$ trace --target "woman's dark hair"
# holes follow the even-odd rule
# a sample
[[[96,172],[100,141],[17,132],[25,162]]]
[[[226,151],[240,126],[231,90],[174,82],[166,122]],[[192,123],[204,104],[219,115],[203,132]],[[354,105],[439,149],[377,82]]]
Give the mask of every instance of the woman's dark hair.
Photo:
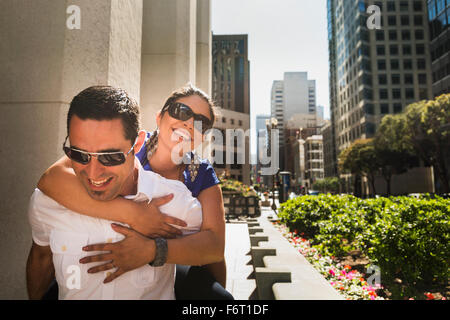
[[[215,120],[215,116],[214,111],[215,103],[205,92],[189,83],[184,86],[172,92],[168,99],[166,101],[161,111],[161,117],[167,110],[168,106],[172,104],[181,98],[192,96],[196,95],[203,99],[208,105],[211,118],[211,124],[214,124]]]
[[[124,133],[125,139],[130,140],[133,144],[140,129],[140,116],[139,107],[137,103],[125,90],[109,86],[92,86],[84,90],[74,97],[70,105],[67,118],[67,132],[69,135],[70,123],[71,118],[75,115],[83,120],[89,119],[98,120],[106,120],[121,119],[124,129]]]

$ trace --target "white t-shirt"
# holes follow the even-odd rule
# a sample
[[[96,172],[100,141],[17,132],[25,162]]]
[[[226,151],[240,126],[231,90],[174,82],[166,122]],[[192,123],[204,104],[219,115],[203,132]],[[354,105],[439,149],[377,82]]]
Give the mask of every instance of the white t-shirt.
[[[87,273],[88,269],[101,263],[80,264],[79,260],[85,256],[97,254],[101,252],[88,252],[82,251],[82,247],[91,244],[121,241],[125,236],[114,231],[111,227],[112,221],[81,215],[66,208],[44,194],[39,189],[35,189],[30,201],[28,214],[32,230],[33,241],[40,246],[50,246],[52,252],[56,278],[59,288],[59,299],[94,299],[98,300],[125,299],[161,299],[170,300],[174,298],[175,265],[169,264],[159,267],[153,267],[146,265],[139,268],[125,273],[106,285],[103,281],[111,270],[92,274]],[[159,207],[161,212],[184,220],[187,224],[187,228],[182,228],[183,234],[187,234],[199,231],[202,223],[202,211],[200,203],[181,181],[167,179],[153,172],[144,170],[136,160],[139,167],[137,187],[137,194],[125,197],[137,201],[149,201],[153,198],[173,193],[175,197],[168,203]]]

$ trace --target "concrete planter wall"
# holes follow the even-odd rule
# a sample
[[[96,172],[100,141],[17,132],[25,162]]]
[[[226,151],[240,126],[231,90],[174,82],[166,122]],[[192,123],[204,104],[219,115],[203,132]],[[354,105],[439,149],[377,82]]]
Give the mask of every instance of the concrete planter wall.
[[[259,217],[260,213],[259,198],[256,196],[243,197],[240,193],[232,191],[223,191],[223,198],[225,210],[225,214],[228,221],[230,217],[231,218],[237,218],[241,216],[246,217]]]

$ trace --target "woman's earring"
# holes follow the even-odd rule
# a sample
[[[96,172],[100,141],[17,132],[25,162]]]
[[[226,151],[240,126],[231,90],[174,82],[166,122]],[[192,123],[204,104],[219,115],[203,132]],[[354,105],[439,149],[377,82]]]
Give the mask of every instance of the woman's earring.
[[[155,151],[157,147],[157,146],[159,130],[158,127],[152,134],[149,140],[147,151],[147,159],[151,159],[150,158]]]
[[[194,182],[197,176],[200,164],[200,158],[195,152],[191,152],[191,160],[188,166],[189,174],[190,172],[191,182]]]

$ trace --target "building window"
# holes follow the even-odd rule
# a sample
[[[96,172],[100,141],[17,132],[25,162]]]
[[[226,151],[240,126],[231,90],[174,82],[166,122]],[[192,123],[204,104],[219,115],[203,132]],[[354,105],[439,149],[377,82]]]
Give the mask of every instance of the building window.
[[[408,11],[408,1],[400,1],[400,11]]]
[[[396,113],[401,113],[402,111],[402,105],[399,103],[394,103],[393,106],[393,112]]]
[[[424,44],[416,44],[416,53],[417,55],[421,55],[425,54],[425,48]]]
[[[422,10],[422,2],[420,0],[418,1],[414,1],[413,6],[415,12],[421,12]]]
[[[394,15],[390,16],[388,16],[388,26],[396,26],[397,22],[397,17]]]
[[[224,117],[222,117],[222,123],[226,123],[226,118]]]
[[[427,83],[427,79],[426,74],[419,74],[418,76],[418,80],[419,84],[425,84]]]
[[[419,29],[415,30],[415,39],[418,40],[423,40],[424,38],[424,33],[422,29]]]
[[[398,46],[396,45],[390,45],[390,54],[393,55],[398,55]]]
[[[414,18],[414,25],[417,26],[422,26],[423,24],[423,17],[420,15],[415,15]]]
[[[409,40],[411,39],[410,32],[409,30],[402,30],[401,35],[402,33],[402,40]]]
[[[384,60],[378,60],[377,62],[378,70],[385,70],[386,68],[386,61]]]
[[[414,99],[414,89],[412,88],[406,88],[405,91],[405,98],[408,99]]]
[[[381,85],[386,85],[387,83],[387,78],[386,74],[382,74],[378,75],[378,83]]]
[[[404,77],[404,83],[407,84],[413,84],[413,75],[411,74],[405,74]]]
[[[391,70],[398,70],[399,68],[399,61],[396,59],[392,59],[391,62]]]
[[[377,55],[385,55],[385,46],[381,45],[379,45],[376,47]]]
[[[380,99],[384,99],[384,100],[388,99],[388,90],[386,89],[380,89],[379,92],[379,97]]]
[[[380,112],[381,114],[385,114],[389,113],[389,105],[387,104],[380,104]]]
[[[387,4],[387,11],[390,12],[394,12],[396,10],[396,6],[395,1],[388,1]]]
[[[418,59],[417,62],[417,68],[421,70],[427,69],[426,68],[426,60],[424,59]]]
[[[390,30],[389,33],[389,40],[397,40],[397,31],[395,30]]]
[[[381,30],[377,30],[376,33],[376,40],[379,41],[383,41],[384,39],[384,31]]]
[[[239,126],[242,126],[242,120],[239,120],[238,123]]]
[[[409,16],[403,15],[405,16],[401,16],[401,25],[404,26],[408,26],[410,22],[409,21]]]
[[[398,74],[392,74],[391,78],[392,82],[392,84],[400,84],[400,75]]]
[[[411,46],[409,45],[403,45],[402,50],[404,55],[411,55],[412,51]]]
[[[404,69],[407,70],[411,70],[412,68],[412,61],[409,59],[405,59],[403,65],[404,63]]]
[[[374,114],[374,108],[373,104],[365,104],[364,107],[365,113],[372,115]]]
[[[397,88],[396,88],[392,89],[393,100],[394,99],[401,99],[401,90]]]

